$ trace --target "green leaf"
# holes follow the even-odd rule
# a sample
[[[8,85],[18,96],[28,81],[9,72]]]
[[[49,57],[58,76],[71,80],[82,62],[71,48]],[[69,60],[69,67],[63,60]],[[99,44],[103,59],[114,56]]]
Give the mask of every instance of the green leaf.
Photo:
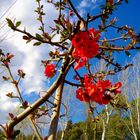
[[[17,21],[19,22],[16,22],[16,27],[19,27],[21,25],[21,21]]]
[[[7,22],[9,27],[13,28],[14,26],[13,22],[8,18],[6,18]]]
[[[43,31],[43,27],[41,26],[37,29]]]
[[[37,46],[41,45],[41,42],[37,42],[33,44],[33,46]]]
[[[56,24],[56,29],[59,30],[60,30],[60,25],[58,24]]]
[[[45,111],[46,107],[44,106],[42,106],[41,109],[43,111]]]
[[[132,55],[127,51],[125,51],[125,54],[129,57]]]
[[[51,37],[52,40],[54,38],[56,34],[53,34]]]
[[[37,33],[35,34],[37,35],[35,35],[37,39],[42,39],[41,35]]]

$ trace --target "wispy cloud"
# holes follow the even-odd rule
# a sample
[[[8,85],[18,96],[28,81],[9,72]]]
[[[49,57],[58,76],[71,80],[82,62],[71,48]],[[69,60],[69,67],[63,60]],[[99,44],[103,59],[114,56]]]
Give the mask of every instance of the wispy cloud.
[[[94,9],[98,7],[99,3],[103,0],[97,0],[99,1],[95,0],[83,0],[79,3],[78,8],[78,10],[81,16],[84,16],[85,15],[87,10],[90,11],[90,9]]]

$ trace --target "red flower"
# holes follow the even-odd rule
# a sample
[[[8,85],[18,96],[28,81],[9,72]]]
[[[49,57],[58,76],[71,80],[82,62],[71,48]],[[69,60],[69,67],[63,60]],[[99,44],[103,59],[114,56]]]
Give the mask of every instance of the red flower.
[[[99,31],[94,29],[95,28],[92,28],[88,30],[93,40],[97,42],[99,40],[100,36],[100,32]]]
[[[78,81],[80,80],[80,79],[76,74],[73,78]]]
[[[85,90],[90,97],[96,92],[96,87],[94,83],[92,82],[92,78],[87,75],[84,75],[84,86]]]
[[[80,101],[84,101],[88,102],[93,101],[97,103],[102,105],[103,104],[108,104],[110,102],[111,98],[111,94],[114,93],[116,96],[116,94],[121,92],[119,88],[122,86],[121,82],[115,83],[114,87],[113,85],[113,89],[111,92],[110,90],[112,87],[112,85],[110,81],[108,80],[98,80],[96,84],[92,81],[92,78],[87,75],[84,75],[84,85],[82,89],[80,86],[76,92],[76,96]]]
[[[116,84],[115,82],[114,89],[115,87],[114,93],[115,95],[119,93],[121,93],[120,87],[122,87],[122,83],[121,82],[117,82]]]
[[[74,48],[73,57],[79,58],[77,57],[83,57],[92,58],[96,55],[98,54],[99,46],[96,41],[97,41],[98,37],[99,39],[99,34],[98,36],[93,33],[92,30],[93,29],[89,29],[92,31],[86,31],[82,32],[82,31],[75,35],[75,36],[72,41],[72,43],[75,49]]]
[[[89,102],[90,100],[89,96],[87,95],[89,94],[85,94],[87,93],[83,90],[85,89],[82,89],[81,87],[77,89],[79,90],[76,91],[76,98],[77,98],[81,101]]]
[[[110,95],[105,95],[104,97],[103,95],[102,102],[99,103],[101,104],[108,104],[109,103],[111,98]]]
[[[117,88],[118,88],[122,87],[122,83],[120,82],[116,82],[118,83],[115,83],[114,87]]]
[[[112,84],[111,83],[109,80],[105,80],[103,81],[99,80],[98,82],[97,80],[97,85],[98,89],[105,91],[106,90],[110,88]]]
[[[97,42],[100,36],[99,31],[96,30],[92,28],[87,31],[81,31],[76,34],[72,40],[72,44],[74,47],[74,49],[73,54],[72,54],[75,59],[79,60],[79,62],[81,61],[80,58],[85,59],[85,56],[87,60],[94,57],[94,56],[98,54],[99,46]],[[77,69],[85,65],[85,63],[82,63],[82,65],[79,65],[81,66],[77,68]]]
[[[73,16],[74,14],[72,10],[71,11],[70,9],[69,16]]]
[[[86,64],[87,60],[87,57],[81,57],[76,64],[74,68],[74,70],[76,70],[82,67]]]
[[[56,71],[55,70],[55,65],[53,64],[47,64],[45,68],[44,74],[45,72],[46,77],[50,78],[54,76]]]

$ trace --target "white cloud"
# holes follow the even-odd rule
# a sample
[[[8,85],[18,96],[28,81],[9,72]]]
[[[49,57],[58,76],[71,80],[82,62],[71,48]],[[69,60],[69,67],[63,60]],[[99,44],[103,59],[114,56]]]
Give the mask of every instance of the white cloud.
[[[32,43],[26,44],[24,40],[22,38],[23,35],[19,33],[11,31],[5,27],[1,30],[4,31],[10,31],[7,38],[4,42],[0,44],[0,46],[3,46],[2,49],[8,52],[12,52],[15,56],[12,61],[11,64],[11,69],[14,75],[16,74],[18,69],[23,69],[23,70],[26,74],[25,79],[21,82],[20,87],[21,90],[23,94],[30,94],[30,92],[38,92],[43,90],[47,88],[46,86],[47,80],[45,76],[44,75],[44,69],[42,65],[41,67],[41,60],[46,59],[47,59],[50,48],[49,45],[44,45],[37,47],[33,47]],[[18,20],[22,21],[22,25],[21,27],[23,30],[26,26],[26,30],[33,34],[37,32],[40,25],[40,23],[36,20],[37,16],[37,15],[34,11],[37,6],[36,2],[32,0],[17,0],[16,4],[12,7],[4,17],[2,17],[2,20],[7,17]],[[17,101],[10,100],[5,96],[7,92],[15,92],[14,88],[11,84],[7,84],[0,82],[0,105],[1,107],[0,112],[4,118],[5,114],[1,112],[7,113],[11,108],[11,106],[15,107],[19,104],[18,103]],[[47,4],[45,1],[44,6],[46,14],[44,21],[45,21],[46,29],[49,30],[49,26],[54,24],[53,21],[57,14],[57,12],[54,7],[50,4]],[[0,8],[0,15],[4,13],[4,11],[15,1],[13,0],[6,0],[1,3]],[[0,36],[2,35],[1,31]]]
[[[83,8],[87,8],[92,7],[96,5],[98,4],[96,3],[100,1],[94,0],[82,0],[78,6],[79,9]]]
[[[91,0],[92,3],[96,3],[98,1],[96,0]]]
[[[41,61],[43,58],[47,58],[48,55],[47,54],[50,49],[49,46],[45,45],[47,46],[34,47],[33,48],[32,43],[26,44],[24,40],[22,39],[22,35],[18,33],[13,32],[10,34],[14,35],[11,39],[7,40],[9,44],[8,46],[12,46],[7,50],[11,50],[13,53],[20,54],[21,57],[22,55],[22,59],[20,56],[20,60],[18,60],[17,60],[19,65],[16,67],[14,67],[14,69],[18,68],[22,68],[26,74],[25,80],[22,83],[22,88],[23,92],[26,88],[26,93],[32,91],[32,92],[37,90],[37,92],[42,89],[44,85],[43,82],[44,79],[43,66],[41,66]],[[40,23],[36,20],[37,16],[35,12],[34,11],[37,6],[36,2],[35,2],[31,0],[26,1],[18,0],[10,12],[10,16],[14,15],[14,18],[16,18],[16,20],[21,20],[23,24],[30,33],[35,34],[38,29]],[[46,25],[52,25],[53,20],[56,16],[57,13],[53,6],[49,5],[51,4],[44,3],[45,11],[47,14],[45,21]],[[15,54],[15,60],[18,59],[19,56],[16,56]],[[47,27],[46,27],[47,29],[49,28]],[[51,14],[50,12],[51,10]]]
[[[6,83],[4,82],[0,84],[0,115],[1,113],[0,118],[0,123],[4,124],[6,121],[8,117],[8,113],[15,111],[16,107],[20,104],[19,103],[18,101],[14,101],[5,95],[10,92],[12,92],[16,93],[16,92],[12,84]]]
[[[89,6],[87,1],[85,0],[84,0],[80,3],[79,8],[89,7],[87,6]]]
[[[16,93],[15,89],[12,84],[4,82],[4,83],[0,85],[0,102],[1,110],[7,111],[10,107],[11,109],[11,105],[14,109],[18,104],[18,102],[14,102],[13,104],[12,100],[8,97],[7,98],[6,94],[12,92]]]
[[[99,3],[103,0],[97,0],[99,1],[95,0],[82,0],[79,4],[77,8],[78,8],[78,11],[81,16],[83,16],[88,13],[85,12],[87,12],[87,8],[89,12],[91,10],[89,9],[94,9],[98,7]]]

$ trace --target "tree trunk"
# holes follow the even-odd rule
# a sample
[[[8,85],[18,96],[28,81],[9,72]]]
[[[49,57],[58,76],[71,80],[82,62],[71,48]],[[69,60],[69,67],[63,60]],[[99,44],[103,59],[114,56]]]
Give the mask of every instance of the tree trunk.
[[[104,140],[105,138],[106,127],[104,119],[103,120],[103,127],[102,136],[101,140]]]
[[[51,121],[49,131],[48,140],[55,140],[56,138],[57,127],[58,125],[59,115],[61,103],[62,94],[63,88],[64,83],[61,83],[58,88],[57,88],[55,97],[54,102],[55,105],[56,103],[56,107],[53,109],[52,118],[51,116]]]
[[[112,111],[111,109],[109,113],[108,109],[108,106],[106,104],[105,108],[106,112],[106,120],[103,119],[103,129],[102,136],[101,140],[104,140],[105,138],[106,130],[106,126],[107,126],[109,122],[110,116],[112,114],[113,108]]]
[[[130,111],[130,119],[132,130],[134,138],[134,140],[137,140],[137,136],[135,131],[134,126],[132,115],[131,110]]]

